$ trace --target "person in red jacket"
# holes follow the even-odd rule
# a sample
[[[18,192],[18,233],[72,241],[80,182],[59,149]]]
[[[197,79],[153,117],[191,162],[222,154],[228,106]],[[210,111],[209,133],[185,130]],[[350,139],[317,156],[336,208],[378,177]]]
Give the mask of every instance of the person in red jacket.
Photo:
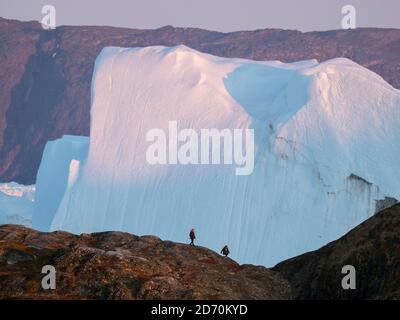
[[[191,239],[190,245],[194,245],[194,239],[196,238],[195,233],[195,232],[194,228],[192,228],[189,234],[190,241]]]

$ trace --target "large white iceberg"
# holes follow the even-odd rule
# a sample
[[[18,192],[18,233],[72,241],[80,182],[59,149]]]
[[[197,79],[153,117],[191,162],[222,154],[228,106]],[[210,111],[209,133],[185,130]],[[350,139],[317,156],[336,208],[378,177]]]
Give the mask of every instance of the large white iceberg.
[[[123,230],[138,234],[153,234],[165,239],[187,242],[188,232],[193,226],[197,232],[196,243],[217,250],[228,244],[232,257],[243,262],[270,266],[284,259],[315,249],[340,236],[373,214],[378,207],[390,200],[400,199],[400,184],[396,174],[400,168],[400,93],[376,74],[347,59],[335,59],[324,62],[308,61],[287,64],[279,62],[264,62],[216,57],[181,46],[170,48],[157,46],[142,48],[104,48],[97,58],[92,83],[91,129],[87,155],[75,157],[68,151],[62,161],[49,161],[50,152],[45,153],[37,181],[38,205],[42,201],[39,219],[53,217],[50,230],[62,229],[77,233],[110,230]],[[189,128],[199,132],[203,129],[254,129],[256,154],[253,174],[246,176],[235,175],[235,165],[150,165],[146,160],[146,151],[149,145],[145,134],[156,127],[167,131],[170,121],[175,121],[180,129]],[[53,163],[61,164],[57,171],[52,167]],[[41,188],[54,190],[55,196]],[[56,157],[64,157],[62,150]]]

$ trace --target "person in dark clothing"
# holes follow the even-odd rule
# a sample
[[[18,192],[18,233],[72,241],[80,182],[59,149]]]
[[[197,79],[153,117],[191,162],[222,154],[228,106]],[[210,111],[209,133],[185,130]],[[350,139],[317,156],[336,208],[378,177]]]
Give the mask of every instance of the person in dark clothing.
[[[222,254],[226,257],[228,256],[230,252],[227,245],[226,245],[222,248],[221,253]]]
[[[190,245],[194,245],[194,239],[196,238],[195,233],[195,232],[194,228],[192,228],[189,235],[190,241],[191,239]]]

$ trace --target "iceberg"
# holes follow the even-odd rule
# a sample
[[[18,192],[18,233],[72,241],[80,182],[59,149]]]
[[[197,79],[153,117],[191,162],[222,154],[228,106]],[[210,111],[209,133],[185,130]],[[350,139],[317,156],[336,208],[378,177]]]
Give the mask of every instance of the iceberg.
[[[224,58],[201,53],[184,46],[169,47],[156,46],[141,48],[104,48],[97,58],[92,81],[91,123],[90,138],[65,138],[48,144],[44,153],[37,180],[37,201],[33,224],[41,229],[64,230],[76,233],[112,230],[121,230],[141,235],[150,234],[178,242],[188,242],[188,232],[194,226],[197,234],[196,243],[218,251],[227,243],[233,258],[240,262],[271,266],[283,260],[317,248],[339,237],[375,213],[385,199],[400,199],[399,181],[395,174],[400,168],[400,93],[378,75],[347,59],[339,58],[320,63],[314,60],[291,63]],[[167,133],[170,121],[175,121],[179,129],[190,129],[199,133],[205,129],[254,130],[254,169],[250,175],[235,175],[235,164],[154,164],[145,160],[149,144],[145,135],[154,128]]]

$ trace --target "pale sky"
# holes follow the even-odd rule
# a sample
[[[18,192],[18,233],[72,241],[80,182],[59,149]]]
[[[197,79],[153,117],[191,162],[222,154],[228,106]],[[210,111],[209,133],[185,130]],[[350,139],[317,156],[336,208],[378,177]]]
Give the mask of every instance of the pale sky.
[[[195,0],[66,0],[0,0],[0,17],[22,20],[42,20],[41,9],[43,5],[50,4],[55,5],[57,25],[101,25],[136,28],[156,28],[167,25],[172,25],[178,27],[197,27],[211,30],[224,31],[251,30],[265,28],[273,28],[294,29],[305,31],[340,29],[342,16],[341,11],[342,6],[350,4],[356,7],[357,27],[381,27],[400,28],[400,0]]]

